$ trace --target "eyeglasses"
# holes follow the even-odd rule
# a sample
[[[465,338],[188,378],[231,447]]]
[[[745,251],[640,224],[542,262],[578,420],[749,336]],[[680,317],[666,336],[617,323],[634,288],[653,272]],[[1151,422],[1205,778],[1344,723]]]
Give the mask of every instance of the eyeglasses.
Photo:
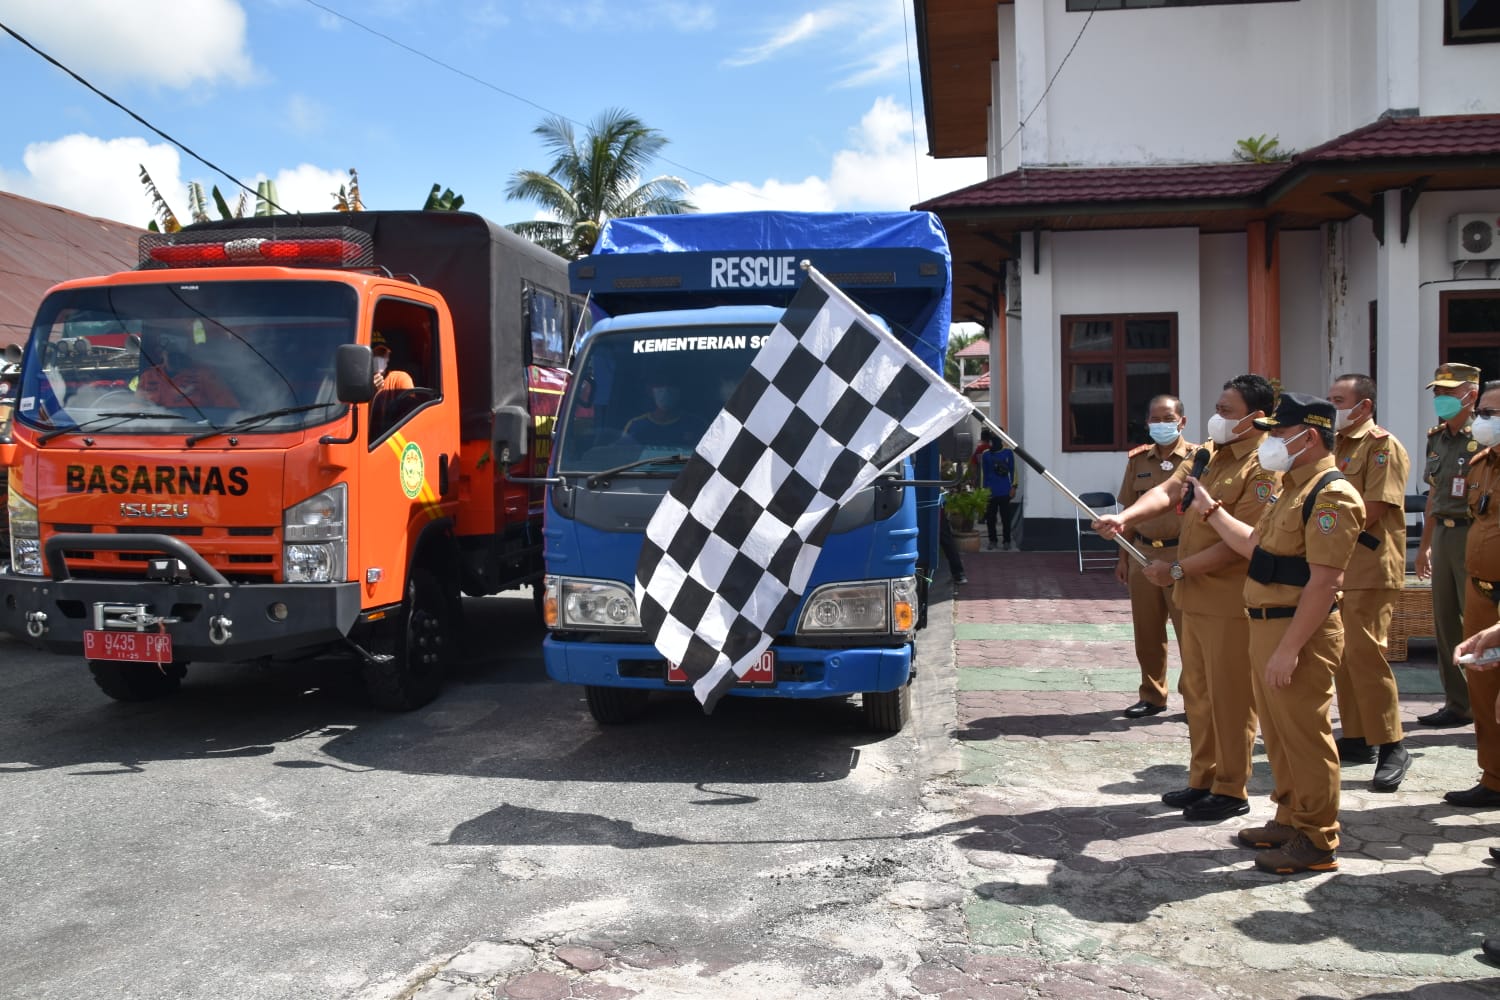
[[[1482,418],[1493,418],[1500,414],[1500,409],[1492,408],[1478,408],[1476,411],[1476,415]]]

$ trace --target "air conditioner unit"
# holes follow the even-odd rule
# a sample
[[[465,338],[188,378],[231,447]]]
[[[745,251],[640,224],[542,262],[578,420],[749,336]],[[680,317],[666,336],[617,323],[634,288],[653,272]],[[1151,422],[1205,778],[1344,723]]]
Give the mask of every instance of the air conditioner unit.
[[[1500,260],[1500,213],[1470,213],[1453,216],[1450,221],[1450,242],[1451,260],[1455,263],[1467,261],[1487,261]]]

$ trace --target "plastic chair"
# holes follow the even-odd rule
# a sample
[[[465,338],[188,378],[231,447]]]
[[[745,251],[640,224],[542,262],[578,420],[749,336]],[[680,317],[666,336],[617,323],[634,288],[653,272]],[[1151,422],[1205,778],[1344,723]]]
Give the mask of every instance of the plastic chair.
[[[1075,535],[1077,547],[1079,571],[1091,568],[1112,568],[1117,564],[1119,549],[1115,542],[1103,539],[1091,530],[1089,519],[1079,510],[1075,517]],[[1114,495],[1108,492],[1094,491],[1080,494],[1080,499],[1099,514],[1118,513],[1121,509]]]

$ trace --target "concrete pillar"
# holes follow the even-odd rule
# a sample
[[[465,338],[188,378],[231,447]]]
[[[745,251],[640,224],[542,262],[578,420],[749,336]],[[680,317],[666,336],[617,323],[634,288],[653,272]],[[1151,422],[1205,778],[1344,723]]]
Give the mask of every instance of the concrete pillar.
[[[1377,332],[1378,394],[1377,421],[1398,437],[1412,455],[1412,473],[1406,492],[1417,493],[1425,455],[1425,431],[1436,422],[1428,391],[1424,388],[1438,362],[1435,338],[1431,350],[1424,354],[1421,343],[1420,268],[1420,240],[1413,238],[1403,245],[1399,238],[1400,190],[1385,192],[1386,239],[1377,252],[1378,283]],[[1414,211],[1412,230],[1415,234],[1422,207],[1420,201]]]
[[[1250,222],[1246,228],[1247,297],[1248,303],[1248,371],[1279,380],[1281,373],[1280,318],[1280,269],[1279,240],[1275,234],[1268,234],[1266,222]],[[1267,247],[1270,243],[1270,262],[1267,266]]]

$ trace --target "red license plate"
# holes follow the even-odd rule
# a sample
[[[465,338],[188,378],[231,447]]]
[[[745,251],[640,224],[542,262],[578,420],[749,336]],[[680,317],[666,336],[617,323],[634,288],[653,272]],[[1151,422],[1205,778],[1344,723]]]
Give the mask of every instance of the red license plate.
[[[740,686],[774,686],[776,680],[774,651],[768,649],[762,654],[757,663],[753,665],[738,682]],[[679,665],[668,661],[666,679],[669,684],[686,684],[690,680]]]
[[[172,663],[172,643],[170,634],[157,633],[96,630],[86,630],[83,635],[85,659],[151,663]]]

